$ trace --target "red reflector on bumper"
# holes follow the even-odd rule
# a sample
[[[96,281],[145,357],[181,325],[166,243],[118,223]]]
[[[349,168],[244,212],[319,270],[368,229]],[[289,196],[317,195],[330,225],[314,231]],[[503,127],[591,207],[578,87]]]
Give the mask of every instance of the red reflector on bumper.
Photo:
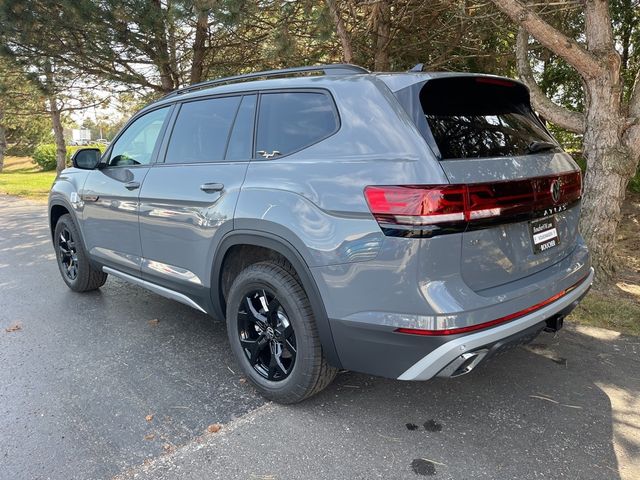
[[[554,302],[573,290],[583,282],[588,277],[586,276],[572,286],[560,292],[545,300],[527,308],[497,319],[482,323],[463,327],[447,329],[433,330],[405,328],[398,328],[394,331],[398,333],[427,336],[435,336],[452,335],[471,332],[488,328],[522,317],[532,312],[542,308]]]

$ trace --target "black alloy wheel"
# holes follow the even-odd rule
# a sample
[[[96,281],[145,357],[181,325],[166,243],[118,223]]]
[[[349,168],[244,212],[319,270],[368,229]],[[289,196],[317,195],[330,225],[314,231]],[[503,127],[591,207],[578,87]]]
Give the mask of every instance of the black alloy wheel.
[[[231,348],[245,376],[261,394],[270,400],[285,404],[297,403],[319,392],[331,383],[337,372],[336,368],[328,364],[323,351],[313,311],[306,293],[293,267],[283,258],[275,258],[249,265],[236,276],[228,291],[226,307],[227,331]]]
[[[297,350],[295,332],[287,314],[280,302],[273,293],[265,289],[260,290],[252,290],[245,295],[238,311],[238,333],[241,345],[249,363],[260,376],[270,381],[278,382],[287,378],[295,366]]]
[[[75,281],[78,275],[78,254],[76,244],[72,234],[66,226],[61,229],[61,231],[57,240],[59,253],[58,258],[62,272],[66,275],[69,280]]]
[[[100,267],[92,264],[84,246],[80,231],[70,214],[64,214],[57,220],[52,237],[58,265],[63,280],[71,290],[78,292],[84,292],[98,289],[106,282],[107,276]]]

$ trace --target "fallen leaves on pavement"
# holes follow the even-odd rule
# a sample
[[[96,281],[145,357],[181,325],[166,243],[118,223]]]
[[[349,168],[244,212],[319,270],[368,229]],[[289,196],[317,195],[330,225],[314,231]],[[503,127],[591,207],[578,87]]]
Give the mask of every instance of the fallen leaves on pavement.
[[[210,433],[216,433],[221,430],[222,427],[223,426],[217,423],[216,424],[212,424],[207,427],[207,431]]]
[[[152,319],[147,322],[150,326],[154,327],[158,325],[159,324],[159,320],[157,319]]]
[[[20,322],[17,322],[13,324],[5,329],[5,332],[9,333],[16,332],[22,330],[22,326]]]
[[[151,433],[149,434],[144,435],[144,440],[150,441],[154,439],[155,438],[155,434]]]
[[[145,419],[147,422],[151,422],[153,420],[154,416],[154,414],[150,414],[146,416]]]
[[[167,443],[163,445],[163,450],[168,454],[173,452],[174,450],[175,452],[175,447],[172,445]]]

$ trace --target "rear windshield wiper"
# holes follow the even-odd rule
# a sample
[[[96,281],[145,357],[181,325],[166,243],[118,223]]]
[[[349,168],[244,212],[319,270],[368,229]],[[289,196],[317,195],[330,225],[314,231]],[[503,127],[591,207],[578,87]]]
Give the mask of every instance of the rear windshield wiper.
[[[536,153],[555,149],[560,147],[556,144],[551,142],[543,141],[533,141],[527,146],[526,151],[528,153]]]

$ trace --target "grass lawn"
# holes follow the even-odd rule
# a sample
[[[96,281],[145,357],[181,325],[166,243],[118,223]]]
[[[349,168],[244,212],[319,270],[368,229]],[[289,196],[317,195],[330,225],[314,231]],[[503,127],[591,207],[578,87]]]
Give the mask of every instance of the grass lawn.
[[[0,175],[0,194],[5,194],[21,196],[40,201],[46,201],[49,190],[56,176],[55,171],[42,172],[37,165],[35,165],[29,157],[6,157],[3,171]]]
[[[596,291],[591,291],[583,300],[581,303],[567,319],[567,321],[592,326],[609,329],[632,335],[640,336],[640,299],[635,301],[611,294],[606,294]]]

